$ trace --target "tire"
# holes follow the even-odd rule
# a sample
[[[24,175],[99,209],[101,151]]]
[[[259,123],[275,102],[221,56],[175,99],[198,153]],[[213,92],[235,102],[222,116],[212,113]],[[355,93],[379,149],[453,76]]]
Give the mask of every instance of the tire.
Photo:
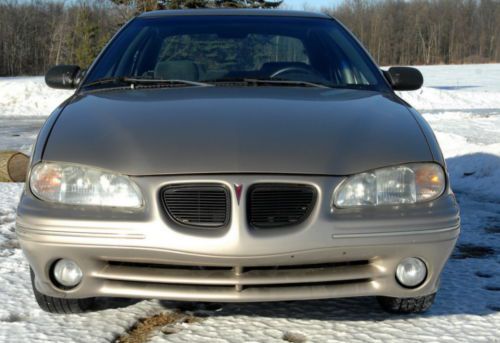
[[[83,313],[89,311],[91,307],[94,303],[95,298],[77,299],[72,299],[58,298],[45,295],[41,293],[36,289],[35,282],[35,275],[32,269],[30,267],[30,273],[33,292],[36,300],[40,308],[45,311],[50,313],[61,314],[72,314]]]
[[[376,297],[382,309],[389,313],[402,314],[421,313],[427,311],[433,305],[436,293],[434,293],[429,295],[420,297],[412,298],[403,298],[381,297]]]

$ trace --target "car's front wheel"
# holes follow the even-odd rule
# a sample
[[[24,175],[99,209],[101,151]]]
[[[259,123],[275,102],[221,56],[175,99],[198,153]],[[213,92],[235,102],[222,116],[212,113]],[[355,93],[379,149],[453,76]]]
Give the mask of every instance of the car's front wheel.
[[[69,314],[82,313],[88,311],[94,303],[95,298],[77,299],[70,299],[58,298],[45,295],[41,293],[36,289],[35,282],[35,275],[32,269],[30,267],[30,273],[32,286],[36,301],[41,309],[45,311],[50,313],[65,314]]]
[[[433,305],[436,293],[434,293],[429,295],[420,297],[410,298],[377,297],[380,306],[386,311],[392,313],[406,314],[415,313],[419,313],[427,311]]]

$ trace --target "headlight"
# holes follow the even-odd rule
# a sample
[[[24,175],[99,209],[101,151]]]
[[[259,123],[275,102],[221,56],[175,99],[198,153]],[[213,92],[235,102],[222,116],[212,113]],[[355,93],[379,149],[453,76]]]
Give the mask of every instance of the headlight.
[[[126,176],[94,168],[66,163],[43,162],[34,166],[30,175],[30,188],[34,195],[40,199],[46,201],[74,205],[88,205],[117,207],[138,208],[142,206],[143,201],[141,193],[138,187]]]
[[[364,206],[411,204],[435,199],[443,193],[445,188],[445,177],[443,169],[438,164],[428,163],[420,163],[418,164],[410,164],[380,169],[352,176],[340,184],[334,192],[334,205],[342,208]]]

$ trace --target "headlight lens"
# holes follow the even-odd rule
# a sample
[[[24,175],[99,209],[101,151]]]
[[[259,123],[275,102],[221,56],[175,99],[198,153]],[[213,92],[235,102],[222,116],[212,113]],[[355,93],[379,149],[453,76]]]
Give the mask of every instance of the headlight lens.
[[[419,163],[398,166],[380,169],[352,176],[340,184],[334,193],[334,205],[343,208],[350,207],[367,206],[409,204],[411,204],[435,199],[443,193],[445,188],[445,177],[443,169],[439,165],[432,163]]]
[[[94,168],[74,164],[64,163],[43,162],[34,166],[30,175],[30,188],[34,195],[42,200],[73,205],[86,205],[116,207],[138,208],[142,206],[143,201],[141,193],[138,187],[126,176]]]

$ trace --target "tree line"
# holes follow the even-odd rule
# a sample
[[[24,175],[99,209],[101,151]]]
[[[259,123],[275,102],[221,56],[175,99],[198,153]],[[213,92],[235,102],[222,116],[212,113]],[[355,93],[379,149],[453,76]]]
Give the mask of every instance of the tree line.
[[[142,12],[159,9],[174,9],[212,7],[217,8],[228,7],[275,8],[281,5],[282,0],[123,0],[72,0],[68,1],[20,0],[0,0],[0,76],[31,75],[37,75],[45,73],[50,66],[62,63],[79,65],[85,67],[89,65],[106,43],[121,26],[134,16]]]
[[[343,4],[334,9],[325,10],[340,20],[353,31],[378,62],[383,65],[440,64],[451,64],[500,62],[500,0],[415,0],[411,1],[395,0],[346,0]]]
[[[337,18],[353,31],[381,65],[392,65],[500,62],[500,0],[346,0],[338,6],[322,10]],[[138,13],[156,9],[168,9],[214,7],[278,8],[283,1],[251,0],[86,0],[66,1],[18,0],[0,0],[0,76],[31,75],[43,74],[50,66],[62,63],[88,66],[106,43],[121,25]]]
[[[0,76],[27,75],[37,75],[42,74],[52,65],[63,63],[71,64],[88,65],[104,44],[119,27],[132,13],[128,14],[100,1],[91,1],[67,4],[59,2],[32,0],[34,1],[0,0]]]

